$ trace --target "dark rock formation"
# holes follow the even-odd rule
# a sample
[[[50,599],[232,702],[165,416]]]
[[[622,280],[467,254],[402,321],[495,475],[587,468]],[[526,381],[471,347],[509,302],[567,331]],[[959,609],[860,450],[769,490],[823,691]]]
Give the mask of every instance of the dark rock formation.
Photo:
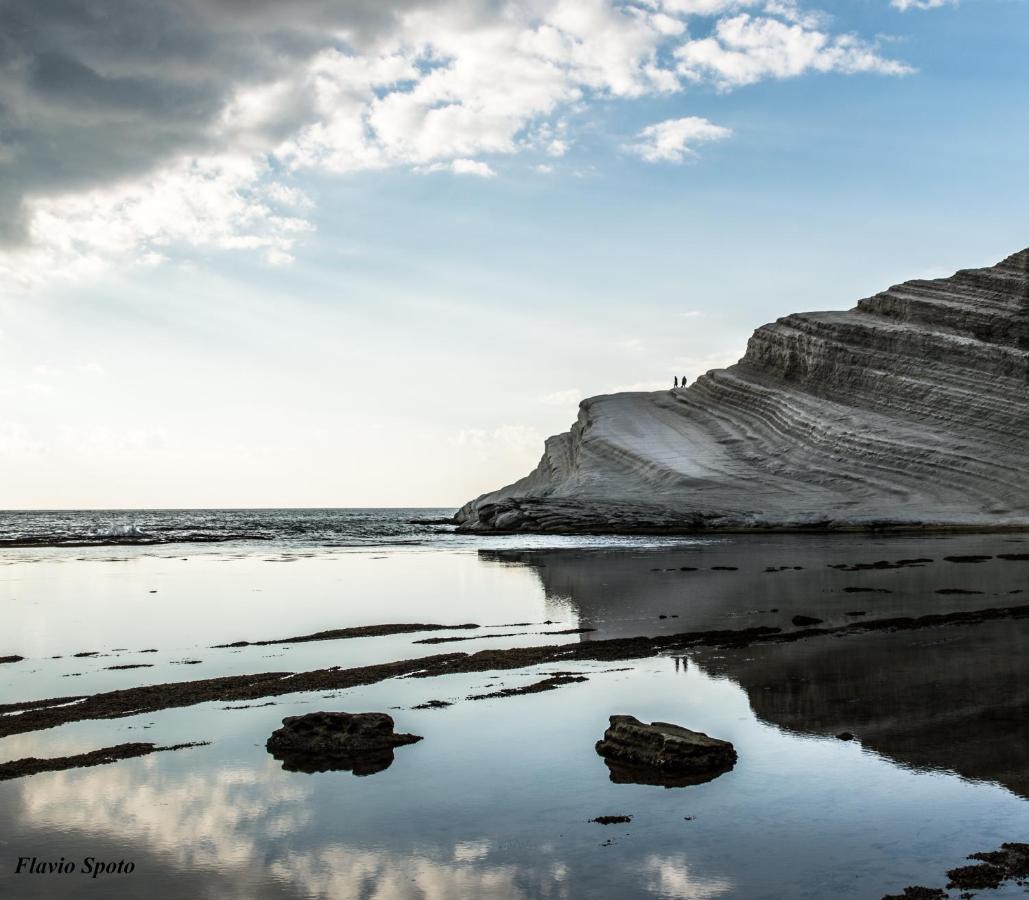
[[[667,787],[692,785],[707,782],[732,769],[738,758],[732,744],[673,724],[658,722],[648,725],[629,715],[613,715],[603,739],[597,742],[596,751],[604,758],[613,782],[662,785]]]
[[[947,894],[942,889],[934,888],[929,888],[922,886],[910,886],[905,888],[901,894],[883,896],[882,900],[946,900]]]
[[[267,741],[266,748],[277,759],[283,762],[283,769],[310,773],[334,770],[351,770],[356,775],[368,775],[387,769],[394,759],[393,748],[422,740],[416,735],[395,733],[393,718],[385,713],[316,712],[283,718],[283,726],[274,732]]]
[[[207,742],[192,742],[168,746],[157,746],[152,743],[127,743],[69,756],[45,758],[28,757],[0,764],[0,781],[8,780],[48,772],[53,772],[111,764],[117,761],[148,755],[155,752],[170,751],[203,746],[207,746]]]
[[[464,531],[604,532],[685,532],[701,530],[998,527],[1029,527],[1029,336],[1029,250],[1023,250],[991,268],[961,271],[947,279],[909,281],[862,301],[850,311],[793,314],[756,330],[744,357],[730,369],[710,371],[685,390],[616,394],[585,399],[571,431],[549,438],[538,468],[520,481],[467,503],[455,518]]]

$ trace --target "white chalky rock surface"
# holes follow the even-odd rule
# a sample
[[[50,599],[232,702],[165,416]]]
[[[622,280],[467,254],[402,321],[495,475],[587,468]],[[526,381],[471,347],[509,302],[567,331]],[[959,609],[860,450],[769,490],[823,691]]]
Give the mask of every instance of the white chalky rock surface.
[[[990,268],[961,271],[947,279],[909,281],[863,301],[850,311],[793,314],[756,330],[741,361],[727,369],[708,372],[686,390],[615,394],[585,399],[571,431],[549,438],[539,466],[525,478],[466,504],[457,515],[464,531],[625,532],[759,529],[971,526],[992,528],[1029,525],[1029,248]]]

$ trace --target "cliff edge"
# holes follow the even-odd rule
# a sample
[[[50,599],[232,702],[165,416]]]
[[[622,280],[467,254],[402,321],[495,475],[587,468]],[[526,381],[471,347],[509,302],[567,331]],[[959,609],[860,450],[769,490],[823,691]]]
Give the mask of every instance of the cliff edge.
[[[727,369],[708,372],[687,389],[597,396],[583,401],[571,431],[547,439],[540,465],[522,480],[468,502],[455,516],[461,531],[477,532],[671,533],[700,531],[897,528],[1029,528],[1029,248],[987,269],[963,270],[946,279],[908,281],[862,301],[851,311],[795,313],[755,330],[742,360]]]

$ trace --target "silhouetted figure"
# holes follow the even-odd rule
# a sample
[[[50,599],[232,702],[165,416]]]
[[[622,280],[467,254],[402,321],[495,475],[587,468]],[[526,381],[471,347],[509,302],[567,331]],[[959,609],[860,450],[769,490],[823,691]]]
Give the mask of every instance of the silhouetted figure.
[[[685,387],[687,383],[687,379],[684,375],[681,380],[681,387]]]
[[[673,388],[678,388],[679,384],[677,375],[676,377],[673,377]]]

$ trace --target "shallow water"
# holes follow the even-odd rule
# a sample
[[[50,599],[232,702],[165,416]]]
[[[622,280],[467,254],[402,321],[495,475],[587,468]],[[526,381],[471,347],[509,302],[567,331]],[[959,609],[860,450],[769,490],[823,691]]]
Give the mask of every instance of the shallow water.
[[[690,653],[689,657],[600,662],[383,682],[328,694],[293,694],[245,704],[212,703],[125,718],[83,722],[0,739],[0,760],[74,753],[129,741],[211,741],[210,746],[0,783],[0,896],[401,898],[878,897],[913,883],[941,886],[967,853],[1029,838],[1029,666],[1025,620]],[[0,666],[0,703],[224,674],[353,666],[436,653],[758,625],[783,627],[799,612],[843,625],[859,610],[872,618],[1016,605],[1029,585],[1029,562],[995,559],[976,564],[947,562],[945,556],[1013,554],[1029,550],[1020,536],[962,537],[742,537],[673,545],[548,548],[316,550],[172,547],[37,551],[0,566],[0,599],[6,612],[0,654],[21,653],[26,661]],[[614,712],[678,723],[734,742],[740,758],[734,770],[706,784],[673,789],[613,783],[593,747]],[[385,710],[423,742],[397,749],[394,764],[376,775],[286,773],[263,747],[284,716],[318,709]],[[417,644],[426,633],[213,650],[213,643],[286,637],[330,628],[390,622],[479,623],[473,640],[439,645]],[[133,860],[132,875],[13,875],[18,858]],[[463,698],[571,669],[589,678],[550,692],[477,702]],[[844,572],[830,566],[922,557],[933,562],[899,569]],[[602,814],[632,814],[629,825],[600,826],[587,820]],[[411,709],[430,698],[454,703],[443,710]],[[543,632],[577,627],[596,631],[548,638]],[[852,743],[833,737],[843,729],[858,735]],[[125,662],[153,668],[108,670]],[[981,594],[936,594],[956,587]],[[1022,892],[1012,884],[993,897]],[[890,593],[845,592],[850,586]]]

